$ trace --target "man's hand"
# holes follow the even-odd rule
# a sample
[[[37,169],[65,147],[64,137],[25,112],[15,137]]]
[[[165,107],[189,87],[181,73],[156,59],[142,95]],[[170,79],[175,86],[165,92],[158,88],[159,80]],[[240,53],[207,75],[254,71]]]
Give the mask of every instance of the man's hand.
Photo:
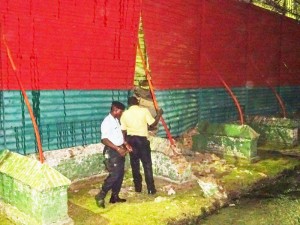
[[[118,147],[117,150],[118,153],[123,157],[126,155],[127,151],[127,149],[122,147]]]
[[[158,109],[156,113],[157,113],[155,117],[155,121],[147,128],[150,130],[154,130],[156,129],[156,125],[157,125],[163,113],[163,111],[160,107],[160,109]]]
[[[163,109],[160,108],[157,112],[157,116],[159,116],[159,117],[163,115]]]
[[[132,152],[133,151],[131,145],[129,145],[126,141],[124,144],[128,152]]]

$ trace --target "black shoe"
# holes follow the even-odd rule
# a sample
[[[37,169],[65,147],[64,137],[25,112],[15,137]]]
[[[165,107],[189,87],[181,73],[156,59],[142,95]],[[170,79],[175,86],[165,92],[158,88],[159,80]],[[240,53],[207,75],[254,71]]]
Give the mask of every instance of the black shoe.
[[[102,198],[97,198],[97,195],[95,198],[97,206],[100,208],[105,208],[105,200]]]
[[[156,189],[150,189],[149,191],[148,189],[148,194],[154,195],[155,193],[156,195],[157,190],[156,192]]]
[[[112,195],[109,202],[114,204],[115,203],[119,203],[117,202],[121,203],[126,202],[126,199],[123,199],[121,198],[117,195]]]

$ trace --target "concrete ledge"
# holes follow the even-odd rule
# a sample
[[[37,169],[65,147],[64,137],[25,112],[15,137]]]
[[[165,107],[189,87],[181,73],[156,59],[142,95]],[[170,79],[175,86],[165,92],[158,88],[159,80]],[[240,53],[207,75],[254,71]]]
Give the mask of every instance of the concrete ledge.
[[[192,137],[193,141],[192,149],[195,151],[206,151],[213,152],[219,154],[232,156],[249,159],[255,158],[257,155],[257,142],[259,134],[255,132],[252,128],[246,125],[230,124],[220,124],[204,122],[200,122],[198,127],[199,134],[197,134]]]
[[[68,179],[52,168],[45,164],[41,164],[40,162],[7,150],[0,151],[0,184],[1,210],[8,215],[7,216],[18,224],[37,224],[41,225],[60,224],[74,224],[68,215],[67,194],[67,189],[71,183],[69,179]]]

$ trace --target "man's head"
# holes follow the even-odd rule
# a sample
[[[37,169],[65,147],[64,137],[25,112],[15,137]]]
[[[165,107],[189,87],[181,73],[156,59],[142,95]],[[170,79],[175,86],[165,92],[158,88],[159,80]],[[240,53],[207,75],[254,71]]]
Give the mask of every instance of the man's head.
[[[117,117],[115,118],[120,118],[125,108],[125,105],[118,101],[113,101],[111,107],[111,112],[112,116]]]
[[[138,105],[139,103],[138,99],[134,96],[132,96],[128,98],[128,105],[130,106],[134,105]]]

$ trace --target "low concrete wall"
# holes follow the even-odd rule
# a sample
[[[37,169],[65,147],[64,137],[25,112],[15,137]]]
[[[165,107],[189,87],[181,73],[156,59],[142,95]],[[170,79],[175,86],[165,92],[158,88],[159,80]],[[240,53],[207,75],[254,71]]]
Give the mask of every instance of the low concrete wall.
[[[259,135],[250,127],[246,125],[230,124],[219,124],[215,123],[201,122],[198,126],[198,130],[199,134],[197,134],[192,137],[193,143],[192,149],[195,151],[207,151],[217,153],[219,154],[232,156],[250,159],[257,156],[257,142]]]
[[[104,158],[103,154],[104,144],[93,144],[86,146],[80,146],[69,148],[57,150],[49,151],[44,153],[45,158],[45,162],[50,166],[54,168],[68,178],[73,181],[78,180],[96,175],[100,175],[106,173],[105,167],[103,163]],[[32,155],[32,157],[36,157],[36,155]]]
[[[45,157],[45,162],[50,166],[54,168],[65,176],[74,181],[97,175],[103,175],[107,173],[104,166],[103,161],[104,160],[103,153],[104,145],[100,143],[98,144],[93,144],[85,147],[81,146],[65,149],[49,151],[44,153]],[[149,137],[152,153],[151,152],[152,157],[153,169],[154,175],[167,179],[174,182],[184,182],[190,180],[192,176],[191,165],[185,160],[183,156],[174,156],[173,151],[168,140],[163,138],[155,137]],[[130,164],[129,157],[127,154],[126,159],[125,169],[130,169]],[[31,155],[30,157],[36,158],[36,155]]]
[[[178,183],[182,183],[191,180],[193,175],[191,165],[183,156],[177,153],[180,153],[180,149],[176,149],[176,153],[174,150],[167,139],[151,136],[150,135],[149,139],[152,151],[152,156],[153,170],[155,175],[169,180]]]
[[[41,164],[40,162],[7,150],[0,151],[0,194],[1,198],[0,205],[1,211],[17,224],[38,225],[69,224],[73,224],[73,221],[68,216],[67,193],[67,189],[71,183],[69,179],[68,179],[52,168],[45,164]]]
[[[246,122],[261,135],[257,143],[260,145],[266,144],[270,146],[283,147],[292,147],[297,146],[299,142],[298,135],[300,124],[299,120],[296,120],[285,118],[268,117],[262,116],[250,116],[246,118]]]

